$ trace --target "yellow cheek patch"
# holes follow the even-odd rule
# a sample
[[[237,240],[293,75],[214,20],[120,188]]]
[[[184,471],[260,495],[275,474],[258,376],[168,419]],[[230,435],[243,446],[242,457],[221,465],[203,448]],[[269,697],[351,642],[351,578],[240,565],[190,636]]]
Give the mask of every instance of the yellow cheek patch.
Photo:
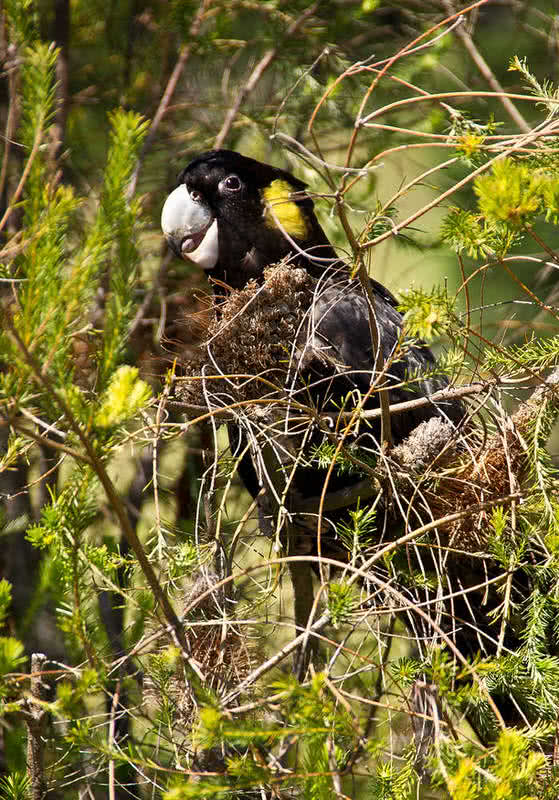
[[[297,204],[289,198],[294,188],[286,181],[276,179],[267,187],[263,189],[261,193],[266,209],[265,213],[266,223],[269,227],[281,227],[292,237],[300,239],[306,239],[308,234],[308,225],[303,213]]]

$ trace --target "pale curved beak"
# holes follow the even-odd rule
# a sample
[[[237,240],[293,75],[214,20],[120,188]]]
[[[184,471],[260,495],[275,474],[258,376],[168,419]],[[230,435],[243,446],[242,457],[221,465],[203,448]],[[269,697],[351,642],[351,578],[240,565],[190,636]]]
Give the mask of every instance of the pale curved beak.
[[[172,251],[180,258],[192,261],[205,270],[214,269],[218,259],[218,225],[209,208],[202,203],[194,201],[190,195],[186,186],[182,184],[169,195],[163,207],[161,219],[161,226],[165,237]]]

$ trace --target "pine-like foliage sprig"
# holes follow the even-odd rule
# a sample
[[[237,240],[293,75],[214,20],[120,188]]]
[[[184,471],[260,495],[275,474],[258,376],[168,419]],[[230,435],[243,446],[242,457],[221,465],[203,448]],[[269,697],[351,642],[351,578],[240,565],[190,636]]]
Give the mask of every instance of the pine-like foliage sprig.
[[[99,381],[101,388],[105,386],[113,371],[119,364],[126,349],[127,329],[133,310],[133,291],[137,278],[139,259],[137,240],[140,228],[139,221],[140,202],[138,198],[128,198],[128,186],[141,145],[148,129],[148,123],[138,114],[119,110],[110,115],[111,139],[100,209],[102,224],[110,234],[108,242],[110,249],[109,279],[110,293],[106,306],[102,351],[100,355]]]

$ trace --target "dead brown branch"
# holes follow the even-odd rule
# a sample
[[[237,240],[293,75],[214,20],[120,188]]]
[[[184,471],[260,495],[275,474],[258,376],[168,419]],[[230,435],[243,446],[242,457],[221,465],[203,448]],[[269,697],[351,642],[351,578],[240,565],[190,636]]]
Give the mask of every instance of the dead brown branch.
[[[32,800],[44,800],[47,788],[44,760],[44,749],[43,734],[47,713],[43,705],[46,697],[46,688],[43,682],[43,669],[48,657],[42,653],[34,653],[31,658],[30,693],[26,704],[25,717],[28,731],[27,768],[31,786],[31,794]]]

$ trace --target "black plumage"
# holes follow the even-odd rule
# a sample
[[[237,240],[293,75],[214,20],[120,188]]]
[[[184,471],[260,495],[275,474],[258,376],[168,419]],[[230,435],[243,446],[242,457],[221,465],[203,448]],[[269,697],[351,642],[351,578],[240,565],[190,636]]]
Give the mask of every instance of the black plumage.
[[[277,310],[293,311],[295,304],[287,302],[301,287],[301,273],[312,286],[291,341],[279,342],[277,368],[288,369],[278,394],[282,400],[297,401],[319,412],[351,409],[365,395],[367,409],[378,407],[378,384],[388,388],[391,404],[430,395],[447,385],[444,377],[437,377],[434,355],[423,343],[402,341],[402,318],[393,295],[376,280],[370,280],[384,374],[375,374],[376,355],[372,346],[368,302],[360,284],[334,250],[317,219],[304,183],[285,171],[224,149],[200,155],[181,172],[177,186],[167,199],[162,212],[162,229],[171,248],[180,257],[193,262],[205,271],[220,301],[270,282],[270,267],[281,261],[286,303],[269,291]],[[337,528],[357,498],[370,497],[376,490],[362,471],[330,470],[313,455],[317,446],[335,441],[336,433],[325,425],[302,423],[293,406],[277,403],[273,392],[263,418],[241,413],[228,427],[230,443],[243,482],[258,502],[261,532],[274,534],[281,529],[291,552],[327,554],[345,559]],[[437,417],[458,424],[464,413],[459,401],[437,405],[430,403],[390,418],[394,444],[402,441],[421,423]],[[380,422],[363,424],[344,441],[363,458],[376,458],[380,450]],[[305,620],[309,610],[309,577],[290,565],[299,619]],[[209,384],[215,404],[227,406],[235,398]],[[217,366],[223,375],[235,372],[228,363],[218,363],[211,353],[210,371]],[[250,363],[245,370],[252,375],[271,365]],[[225,326],[221,334],[231,337],[234,327]],[[327,479],[327,498],[322,497]]]
[[[162,211],[162,229],[171,248],[178,256],[193,262],[204,269],[217,295],[222,296],[262,282],[267,268],[283,260],[295,278],[302,268],[315,286],[294,342],[279,343],[291,354],[289,372],[295,371],[297,380],[289,379],[289,397],[321,412],[340,408],[351,409],[359,398],[368,394],[365,409],[378,407],[378,391],[369,389],[375,377],[376,355],[372,349],[368,302],[360,285],[337,255],[316,218],[305,184],[289,173],[228,150],[215,150],[197,157],[180,173],[176,189],[169,195]],[[238,472],[251,495],[259,497],[261,528],[269,532],[276,530],[280,520],[288,520],[297,531],[295,548],[312,553],[319,519],[324,552],[339,553],[336,531],[339,520],[343,517],[346,491],[363,481],[363,475],[340,469],[328,471],[311,456],[329,436],[322,425],[303,431],[292,408],[287,413],[273,408],[261,428],[245,416],[228,426],[232,452],[238,460]],[[378,385],[390,387],[389,402],[394,403],[432,394],[446,385],[446,379],[436,376],[436,360],[425,344],[402,341],[402,318],[393,295],[376,280],[371,281],[384,372]],[[390,418],[393,443],[399,443],[421,423],[438,416],[458,424],[464,409],[458,401],[439,405],[429,404]],[[359,435],[346,438],[346,442],[374,459],[379,453],[381,428],[379,421],[360,426]],[[328,503],[322,504],[319,514],[316,499],[322,495],[327,474]],[[259,372],[260,364],[250,364],[246,371]],[[220,364],[223,373],[231,373],[229,364]],[[288,276],[286,294],[292,290]],[[287,359],[280,355],[278,365]]]
[[[200,264],[214,283],[214,291],[222,295],[224,284],[236,290],[243,287],[252,279],[261,280],[265,268],[287,258],[292,268],[303,267],[317,282],[304,344],[298,368],[310,389],[311,398],[319,409],[332,408],[353,389],[364,395],[369,390],[375,356],[372,350],[367,301],[358,280],[352,279],[346,266],[339,259],[314,214],[313,202],[305,190],[305,184],[287,172],[227,150],[207,152],[194,160],[180,173],[177,187],[167,200],[162,217],[162,225],[169,244],[176,254]],[[430,395],[447,384],[444,379],[431,377],[436,367],[432,352],[421,343],[411,345],[401,341],[402,318],[393,295],[377,281],[371,280],[383,362],[387,365],[385,385],[391,385],[390,403]],[[461,403],[455,402],[436,406],[432,404],[391,418],[392,435],[395,444],[405,438],[418,424],[435,416],[445,417],[456,423],[464,415]],[[374,392],[367,404],[368,408],[378,406],[378,395]],[[379,440],[379,424],[370,429],[370,435]],[[213,248],[208,244],[213,235]]]

